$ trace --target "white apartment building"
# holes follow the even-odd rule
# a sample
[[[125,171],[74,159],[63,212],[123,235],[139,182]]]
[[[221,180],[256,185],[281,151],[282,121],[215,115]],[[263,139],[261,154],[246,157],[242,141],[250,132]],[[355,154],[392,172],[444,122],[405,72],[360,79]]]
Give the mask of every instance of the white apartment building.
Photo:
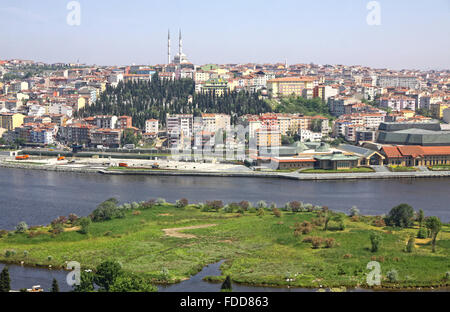
[[[108,115],[103,115],[99,116],[95,116],[95,123],[97,128],[104,129],[116,129],[117,127],[117,125],[118,117],[113,115],[112,116]]]
[[[156,119],[148,119],[150,120],[146,120],[145,125],[145,133],[158,133],[159,125],[159,121]]]
[[[321,132],[314,132],[310,130],[308,130],[300,129],[298,133],[300,137],[300,141],[303,142],[320,142],[323,136]]]
[[[47,109],[49,114],[60,115],[64,115],[70,118],[71,117],[73,116],[73,108],[70,106],[64,104],[60,104],[54,103],[52,104],[50,104]]]
[[[410,97],[402,96],[391,96],[389,97],[384,97],[380,99],[380,105],[381,107],[390,108],[395,111],[405,110],[410,110],[415,111],[415,99]]]
[[[193,114],[167,114],[166,119],[167,133],[169,137],[169,141],[171,145],[178,145],[183,138],[192,138],[193,132]]]

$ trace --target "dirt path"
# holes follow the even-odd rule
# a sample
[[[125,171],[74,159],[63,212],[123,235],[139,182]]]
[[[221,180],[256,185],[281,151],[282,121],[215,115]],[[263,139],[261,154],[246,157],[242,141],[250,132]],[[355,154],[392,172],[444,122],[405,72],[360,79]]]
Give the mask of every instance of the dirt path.
[[[173,228],[163,229],[163,230],[167,236],[175,237],[180,238],[196,238],[196,236],[191,234],[180,233],[179,231],[204,228],[215,226],[218,224],[203,224],[205,225],[200,225],[184,227],[180,228]]]

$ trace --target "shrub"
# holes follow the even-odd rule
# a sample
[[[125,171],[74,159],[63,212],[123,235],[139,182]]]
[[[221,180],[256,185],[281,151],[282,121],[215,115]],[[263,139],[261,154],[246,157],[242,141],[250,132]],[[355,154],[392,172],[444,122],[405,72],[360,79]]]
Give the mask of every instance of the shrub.
[[[16,227],[16,232],[20,233],[24,233],[25,232],[28,230],[28,225],[23,221],[19,223]]]
[[[117,208],[117,204],[112,200],[107,200],[97,206],[97,208],[92,212],[91,217],[92,221],[97,222],[105,221],[110,220],[115,217],[118,210]]]
[[[321,237],[313,237],[311,242],[313,250],[314,249],[315,249],[319,248],[323,240]]]
[[[6,230],[0,230],[0,238],[1,238],[9,233],[8,232],[7,230]]]
[[[234,209],[234,206],[230,205],[226,205],[224,208],[224,212],[227,213],[233,213]]]
[[[315,218],[311,220],[312,224],[316,226],[322,226],[324,224],[325,220],[323,217],[318,217],[320,218]]]
[[[163,198],[157,198],[156,203],[156,204],[161,205],[165,204],[166,202],[167,201]]]
[[[257,211],[256,215],[261,217],[264,216],[265,213],[263,208],[259,208]]]
[[[309,203],[308,203],[304,205],[304,209],[309,212],[313,212],[314,210],[314,205],[313,205]]]
[[[279,209],[277,208],[273,208],[272,210],[275,217],[279,218],[281,217],[281,213]]]
[[[353,216],[350,218],[352,222],[358,222],[360,218],[358,217],[360,216],[355,216],[357,215]]]
[[[327,248],[331,248],[335,246],[336,242],[334,238],[327,238],[323,241],[325,242],[325,247]]]
[[[61,233],[64,232],[64,228],[62,224],[60,223],[55,223],[51,225],[51,229],[50,231],[51,233],[56,235]]]
[[[276,203],[273,203],[273,201],[270,205],[269,209],[273,211],[275,209],[277,209],[277,207]]]
[[[76,214],[71,213],[70,215],[69,213],[68,220],[69,220],[71,224],[75,224],[79,218]]]
[[[261,200],[257,202],[257,208],[264,209],[268,208],[267,207],[267,203],[263,200]]]
[[[414,237],[410,237],[407,244],[406,249],[407,252],[409,253],[413,252],[413,251],[415,247],[415,239]]]
[[[249,212],[252,213],[256,213],[256,211],[257,211],[255,207],[251,207],[250,209],[249,207]]]
[[[136,210],[140,208],[140,205],[136,202],[132,202],[131,204],[131,208],[134,210]]]
[[[239,204],[240,207],[245,211],[246,211],[250,208],[250,204],[249,202],[244,200],[243,202],[242,200]]]
[[[374,222],[373,220],[373,225],[377,227],[382,227],[386,226],[384,219],[380,216],[376,216]]]
[[[132,212],[132,213],[134,216],[141,215],[141,211],[137,210],[135,211]]]
[[[142,204],[141,207],[143,209],[149,209],[156,205],[156,201],[157,200],[151,199],[147,201]]]
[[[399,279],[397,270],[393,269],[389,271],[386,276],[388,281],[391,283],[395,283],[398,282]]]
[[[292,212],[300,212],[301,210],[301,203],[297,201],[293,201],[289,203],[289,207]]]
[[[349,259],[352,258],[352,255],[350,254],[346,254],[342,257],[345,259]]]
[[[358,216],[360,215],[360,211],[359,210],[356,206],[352,206],[350,209],[350,217]]]
[[[25,250],[23,252],[24,257],[27,257],[29,253],[27,252],[29,251]]]
[[[401,204],[397,206],[393,208],[392,208],[385,220],[387,225],[401,227],[403,228],[411,226],[414,215],[414,211],[412,207],[410,205],[406,204]]]
[[[79,220],[80,230],[78,231],[82,234],[87,234],[89,233],[89,229],[91,224],[91,219],[86,217],[84,217]]]
[[[382,238],[380,234],[376,232],[372,232],[370,236],[371,244],[371,251],[373,252],[377,252],[379,249],[381,242]]]
[[[127,203],[125,203],[124,205],[123,203],[123,208],[126,210],[131,210],[132,209],[131,204]]]
[[[6,258],[10,258],[9,257],[13,256],[13,252],[10,250],[6,250],[5,255]]]
[[[52,221],[51,224],[53,226],[57,224],[63,225],[63,224],[67,223],[68,220],[67,217],[63,216],[61,216],[57,218]]]
[[[302,234],[307,234],[311,232],[313,228],[312,224],[311,223],[307,221],[304,221],[300,224],[299,229],[300,230]]]
[[[208,201],[207,200],[206,205],[209,209],[209,210],[213,210],[217,212],[219,211],[219,209],[223,208],[223,202],[220,200],[214,200],[212,201]]]
[[[49,262],[52,261],[53,257],[52,256],[48,256],[47,259]]]
[[[423,239],[428,237],[428,232],[426,228],[422,227],[421,227],[418,232],[417,234],[417,238]]]
[[[447,282],[448,281],[450,280],[450,271],[447,271],[445,274],[444,278]]]
[[[176,206],[178,208],[186,208],[184,207],[188,206],[188,200],[186,198],[182,198],[182,199],[176,201],[175,207]]]

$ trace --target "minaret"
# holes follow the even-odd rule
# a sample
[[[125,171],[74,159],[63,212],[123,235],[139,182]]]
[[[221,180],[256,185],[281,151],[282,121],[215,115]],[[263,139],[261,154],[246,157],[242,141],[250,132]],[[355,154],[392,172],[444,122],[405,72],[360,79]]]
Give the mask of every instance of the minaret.
[[[179,54],[181,57],[182,53],[182,39],[181,30],[180,28],[179,35]]]
[[[168,30],[168,64],[170,64],[171,60],[171,49],[170,34],[170,30]]]

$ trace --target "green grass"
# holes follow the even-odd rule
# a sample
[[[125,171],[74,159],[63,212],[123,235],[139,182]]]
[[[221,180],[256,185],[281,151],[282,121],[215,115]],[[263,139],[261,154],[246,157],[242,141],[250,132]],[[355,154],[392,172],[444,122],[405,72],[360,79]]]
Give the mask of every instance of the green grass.
[[[421,245],[412,253],[404,252],[408,236],[417,233],[417,228],[400,230],[372,227],[373,217],[363,217],[357,223],[344,216],[345,231],[330,230],[325,232],[322,226],[314,228],[311,233],[297,237],[293,235],[294,223],[317,218],[316,212],[305,212],[299,213],[283,212],[279,219],[268,211],[261,217],[247,211],[242,217],[234,213],[214,212],[203,212],[192,206],[182,209],[167,204],[140,211],[141,215],[133,215],[131,211],[122,219],[93,223],[89,235],[84,235],[75,231],[65,232],[55,236],[48,233],[48,228],[41,228],[42,234],[32,238],[26,233],[7,235],[0,239],[0,261],[18,263],[23,260],[25,264],[63,267],[66,261],[79,261],[84,268],[93,268],[105,259],[113,259],[123,264],[124,270],[137,273],[155,282],[161,282],[161,270],[166,267],[170,273],[170,282],[180,281],[200,271],[204,265],[227,259],[222,266],[223,276],[230,275],[234,282],[258,285],[287,286],[286,276],[296,276],[290,286],[309,287],[332,287],[365,285],[367,263],[375,256],[380,262],[383,276],[391,269],[395,268],[399,272],[400,282],[394,285],[383,280],[382,285],[404,287],[448,286],[449,281],[444,281],[445,272],[450,271],[450,225],[445,225],[438,238],[437,253],[432,253],[429,243]],[[195,235],[195,238],[180,238],[166,236],[162,229],[202,224],[218,224],[212,227],[182,231]],[[311,244],[301,241],[307,236],[333,237],[338,243],[337,247],[312,249]],[[377,254],[370,251],[370,235],[371,231],[379,231],[384,239]],[[14,250],[16,255],[5,257],[6,250]],[[331,230],[337,226],[330,222]],[[210,278],[220,280],[222,276]]]
[[[364,173],[373,172],[375,171],[371,168],[365,167],[356,167],[358,168],[342,169],[333,170],[331,169],[307,169],[299,171],[301,173]]]

